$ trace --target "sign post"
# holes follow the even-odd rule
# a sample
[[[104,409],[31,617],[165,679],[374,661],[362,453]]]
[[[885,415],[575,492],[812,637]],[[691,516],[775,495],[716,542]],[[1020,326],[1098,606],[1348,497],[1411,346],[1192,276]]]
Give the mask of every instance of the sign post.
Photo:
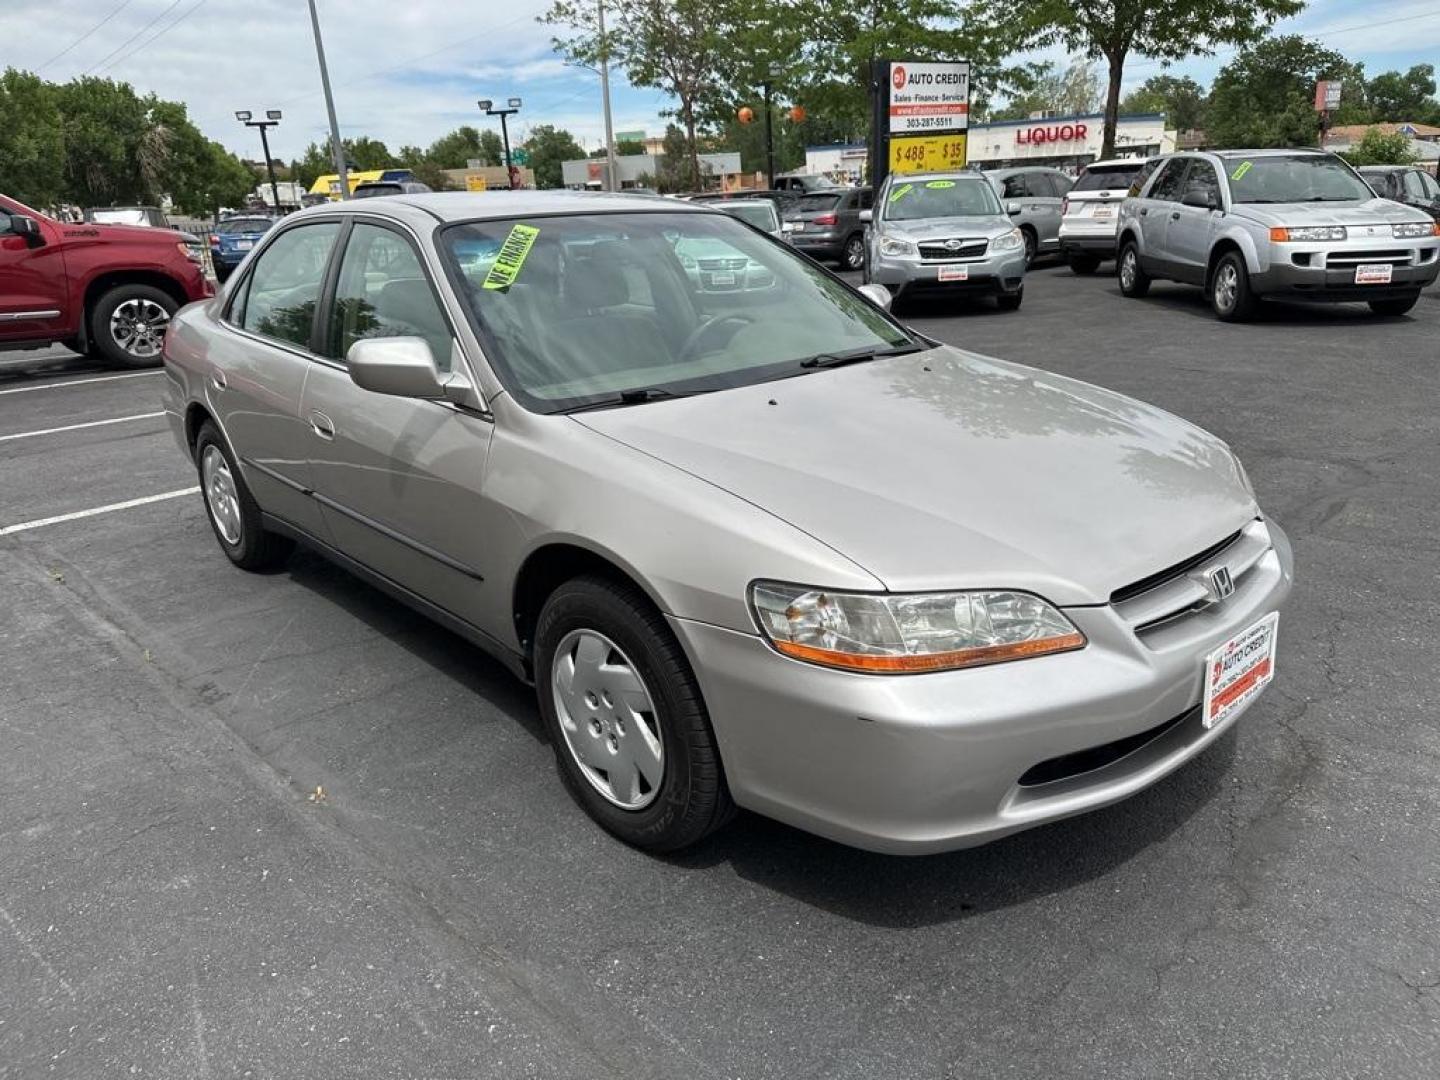
[[[1325,137],[1328,130],[1331,113],[1339,107],[1343,82],[1338,80],[1320,80],[1316,84],[1314,108],[1320,115],[1320,148],[1324,148]]]
[[[960,169],[966,165],[970,71],[969,61],[944,62],[877,60],[872,67],[872,96],[875,103],[872,124],[870,180],[876,188],[890,172],[920,172]]]

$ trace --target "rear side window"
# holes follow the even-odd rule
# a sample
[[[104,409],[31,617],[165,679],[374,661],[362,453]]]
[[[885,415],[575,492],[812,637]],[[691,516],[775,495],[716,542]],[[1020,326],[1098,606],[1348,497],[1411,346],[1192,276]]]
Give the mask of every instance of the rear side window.
[[[1044,178],[1056,197],[1064,197],[1072,189],[1074,182],[1072,178],[1059,173],[1045,173]]]
[[[1093,168],[1084,171],[1071,189],[1077,192],[1107,190],[1111,191],[1128,189],[1140,174],[1141,163],[1137,162],[1134,166],[1121,167]]]
[[[859,209],[873,209],[873,189],[869,188],[865,188],[860,191],[859,198]]]
[[[341,264],[326,351],[342,361],[356,340],[417,335],[426,341],[439,370],[450,371],[452,337],[449,325],[412,246],[399,234],[373,224],[357,223],[350,234]]]
[[[243,311],[238,312],[239,326],[266,337],[308,348],[314,316],[330,255],[340,228],[336,222],[323,222],[290,229],[275,239],[262,253],[250,274]]]
[[[802,212],[821,212],[835,209],[840,201],[840,196],[836,194],[812,194],[803,196],[798,201],[798,209]]]
[[[1151,186],[1147,197],[1163,201],[1179,201],[1182,182],[1188,163],[1186,159],[1177,158],[1166,162]]]

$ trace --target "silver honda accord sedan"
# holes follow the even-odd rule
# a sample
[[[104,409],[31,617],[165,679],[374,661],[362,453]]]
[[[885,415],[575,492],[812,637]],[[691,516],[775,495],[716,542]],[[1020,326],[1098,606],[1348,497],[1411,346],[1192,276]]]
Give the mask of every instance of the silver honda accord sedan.
[[[1225,443],[1171,414],[1096,387],[935,343],[893,321],[876,286],[861,292],[737,219],[699,206],[626,195],[494,193],[399,196],[304,210],[274,227],[215,299],[182,310],[165,339],[166,408],[182,451],[194,461],[219,547],[244,570],[277,566],[299,540],[481,647],[534,685],[564,783],[595,821],[629,843],[658,852],[695,843],[744,807],[852,845],[904,854],[965,847],[1120,800],[1176,769],[1230,729],[1275,674],[1278,610],[1292,583],[1292,551]]]

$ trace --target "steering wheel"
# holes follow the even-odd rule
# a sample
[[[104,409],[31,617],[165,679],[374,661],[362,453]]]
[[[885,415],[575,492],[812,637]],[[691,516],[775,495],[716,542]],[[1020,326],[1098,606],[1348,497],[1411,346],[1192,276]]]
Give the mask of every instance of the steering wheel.
[[[678,361],[683,362],[693,359],[692,355],[708,333],[717,326],[733,322],[742,326],[751,325],[756,321],[752,316],[735,314],[723,314],[709,317],[704,320],[689,334],[679,350]]]

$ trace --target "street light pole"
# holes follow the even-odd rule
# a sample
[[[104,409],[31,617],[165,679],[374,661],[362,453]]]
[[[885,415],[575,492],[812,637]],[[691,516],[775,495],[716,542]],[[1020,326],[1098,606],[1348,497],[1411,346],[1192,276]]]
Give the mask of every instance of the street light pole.
[[[267,128],[277,126],[282,116],[281,110],[267,110],[266,115],[267,119],[263,121],[251,120],[252,112],[242,110],[235,113],[236,118],[247,126],[259,129],[268,177],[272,193],[273,206],[277,215],[281,213],[280,201],[278,193],[278,186],[272,160],[268,146]]]
[[[768,186],[772,191],[775,186],[775,162],[773,140],[773,120],[771,100],[772,80],[783,76],[783,69],[777,64],[771,63],[767,68],[766,80],[763,84],[765,116],[765,126]]]
[[[477,102],[478,106],[486,115],[499,117],[501,122],[507,184],[507,188],[513,190],[515,186],[511,163],[511,155],[506,118],[519,112],[522,103],[520,98],[508,98],[507,107],[502,109],[492,108],[493,102],[487,98]]]
[[[600,49],[600,72],[602,95],[607,165],[607,177],[606,190],[612,192],[618,189],[617,166],[613,136],[611,106],[608,73],[608,46],[606,42],[604,16],[604,0],[597,0],[597,8]]]
[[[340,199],[347,199],[350,194],[345,156],[337,120],[316,6],[316,0],[309,0],[309,7],[320,75],[327,109],[334,163],[337,171]]]

